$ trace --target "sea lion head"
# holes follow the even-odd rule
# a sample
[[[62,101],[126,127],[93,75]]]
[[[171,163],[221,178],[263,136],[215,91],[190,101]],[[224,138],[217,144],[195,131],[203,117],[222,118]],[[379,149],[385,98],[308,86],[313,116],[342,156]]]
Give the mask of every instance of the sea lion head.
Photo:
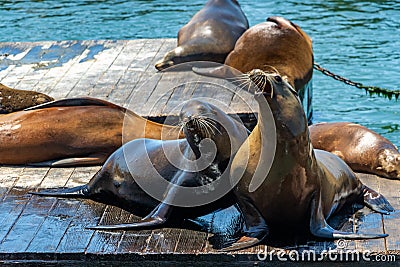
[[[313,69],[313,55],[311,38],[297,25],[286,19],[281,17],[269,17],[266,21],[249,28],[238,40],[233,51],[227,57],[225,64],[230,66],[244,73],[248,72],[254,69],[269,70],[271,65],[277,69],[281,75],[286,76],[289,83],[298,91],[311,80]]]
[[[286,77],[282,77],[278,72],[266,72],[260,69],[254,69],[247,73],[249,78],[256,86],[260,91],[255,93],[258,95],[263,95],[267,100],[271,100],[278,96],[283,96],[286,98],[294,98],[292,97],[298,98],[298,95],[295,89],[286,81]]]
[[[254,69],[246,74],[250,80],[254,83],[259,90],[255,92],[255,98],[260,105],[265,105],[265,100],[267,101],[273,114],[276,123],[276,127],[282,127],[288,129],[294,137],[301,133],[308,131],[307,123],[307,119],[303,109],[297,92],[289,83],[286,79],[276,72],[269,73],[259,69]]]
[[[214,143],[219,154],[224,158],[228,158],[237,151],[243,141],[244,141],[248,134],[246,128],[217,107],[209,103],[199,100],[189,100],[183,107],[180,114],[180,119],[185,136],[196,155],[199,156],[199,149],[203,140],[208,139]]]

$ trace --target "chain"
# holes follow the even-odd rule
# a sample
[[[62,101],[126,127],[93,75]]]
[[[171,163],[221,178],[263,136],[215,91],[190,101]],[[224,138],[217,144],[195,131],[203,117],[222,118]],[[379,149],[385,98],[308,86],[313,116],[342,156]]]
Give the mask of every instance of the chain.
[[[370,94],[370,96],[374,95],[375,94],[379,96],[382,95],[385,97],[387,97],[391,100],[394,96],[397,101],[400,95],[400,90],[390,90],[388,89],[375,86],[366,86],[361,83],[355,82],[348,79],[342,76],[337,75],[326,69],[322,67],[317,63],[314,63],[314,69],[315,69],[321,72],[327,76],[331,77],[336,80],[343,82],[346,84],[356,87],[360,89],[363,89]]]

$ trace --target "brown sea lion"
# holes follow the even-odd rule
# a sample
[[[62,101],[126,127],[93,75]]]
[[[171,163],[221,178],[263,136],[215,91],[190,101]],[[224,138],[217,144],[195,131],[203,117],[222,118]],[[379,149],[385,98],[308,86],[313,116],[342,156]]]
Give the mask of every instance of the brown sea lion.
[[[320,149],[331,152],[341,158],[355,171],[371,173],[388,178],[395,179],[400,179],[400,154],[396,146],[384,137],[363,126],[349,122],[339,122],[335,123],[320,123],[310,126],[310,137],[314,148]]]
[[[231,168],[231,178],[236,179],[241,178],[234,191],[245,221],[241,237],[234,243],[227,246],[226,250],[240,249],[255,245],[268,236],[270,227],[277,229],[294,230],[298,232],[308,231],[315,236],[325,238],[362,239],[377,238],[388,236],[384,234],[366,234],[337,231],[327,224],[327,219],[341,209],[344,205],[359,202],[380,213],[387,214],[393,211],[392,207],[383,196],[364,185],[360,181],[348,166],[338,157],[331,153],[313,148],[310,142],[306,117],[296,92],[281,76],[275,73],[268,74],[260,70],[254,70],[248,75],[263,91],[254,93],[256,100],[259,104],[259,115],[257,125],[235,156]],[[266,155],[270,157],[271,169],[264,169]],[[275,152],[272,156],[271,149],[267,147],[276,140]],[[276,131],[276,139],[271,136],[271,129]]]
[[[26,108],[42,104],[48,102],[53,101],[54,99],[44,94],[32,91],[20,90],[10,88],[0,83],[0,114],[5,114],[13,112],[22,110]]]
[[[198,100],[191,100],[184,105],[180,114],[180,118],[186,139],[168,140],[136,139],[125,144],[111,155],[97,174],[85,185],[67,189],[42,191],[34,194],[46,196],[88,198],[123,208],[139,216],[143,216],[150,212],[141,222],[129,224],[99,226],[91,228],[107,230],[151,228],[162,226],[175,218],[192,218],[233,204],[234,198],[220,198],[230,191],[229,172],[225,172],[230,164],[232,157],[248,135],[247,129],[240,123],[226,114],[215,106]],[[195,169],[186,168],[184,163],[187,159],[197,161],[191,164]],[[216,149],[204,143],[207,139],[212,141]]]
[[[203,8],[193,16],[191,20],[179,30],[178,37],[178,46],[174,49],[166,54],[162,60],[156,63],[155,67],[159,70],[167,68],[180,63],[192,61],[211,61],[223,63],[226,57],[233,49],[237,40],[248,27],[248,21],[239,4],[236,0],[209,0]]]
[[[234,68],[238,70],[242,73],[246,73],[254,69],[260,69],[266,71],[274,70],[284,77],[298,93],[301,100],[309,122],[311,122],[312,116],[312,85],[311,80],[313,72],[313,65],[314,61],[313,57],[312,42],[311,38],[297,25],[286,19],[281,17],[269,17],[266,21],[251,27],[239,38],[233,51],[227,57],[224,64]],[[229,72],[229,68],[220,67],[209,70],[203,70],[198,68],[194,68],[194,72],[204,75],[224,78],[232,75]]]
[[[165,130],[164,139],[176,139],[179,135],[179,128],[155,123],[145,119],[131,111],[106,101],[92,98],[74,98],[56,101],[37,106],[30,109],[0,116],[0,164],[27,164],[36,163],[40,166],[70,166],[102,164],[110,154],[122,145],[122,131],[125,126],[124,140],[131,140],[144,137],[160,139],[162,131]]]

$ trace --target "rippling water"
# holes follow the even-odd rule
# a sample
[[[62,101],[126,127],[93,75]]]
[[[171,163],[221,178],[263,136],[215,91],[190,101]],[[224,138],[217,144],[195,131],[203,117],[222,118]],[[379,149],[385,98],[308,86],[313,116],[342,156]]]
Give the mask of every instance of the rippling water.
[[[284,16],[300,25],[313,39],[315,61],[337,73],[369,85],[375,85],[395,89],[400,89],[398,78],[400,71],[400,1],[318,0],[304,2],[292,1],[239,0],[251,26],[264,20],[269,16],[274,15]],[[175,37],[178,31],[204,4],[206,0],[179,1],[153,0],[122,0],[84,1],[70,0],[0,1],[0,41],[17,41],[111,39],[125,39]],[[316,72],[314,78],[314,97],[315,121],[351,121],[360,123],[382,134],[400,147],[400,101],[390,101],[384,98],[367,96],[363,91],[335,81]]]

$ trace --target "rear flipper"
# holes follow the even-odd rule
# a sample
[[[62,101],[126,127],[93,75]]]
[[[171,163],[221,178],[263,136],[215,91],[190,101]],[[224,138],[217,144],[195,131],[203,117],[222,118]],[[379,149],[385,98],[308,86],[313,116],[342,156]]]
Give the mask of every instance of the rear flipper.
[[[152,229],[159,228],[164,225],[167,221],[169,217],[170,212],[172,211],[172,207],[169,205],[164,203],[160,203],[150,214],[145,217],[140,221],[135,223],[122,224],[112,225],[100,225],[91,227],[87,227],[87,229],[96,230],[131,230]]]
[[[89,189],[87,185],[83,185],[81,186],[77,186],[77,187],[61,189],[47,190],[42,191],[38,192],[28,192],[31,194],[41,196],[55,197],[70,198],[87,198],[89,195]]]
[[[108,156],[108,154],[102,153],[96,153],[85,157],[77,158],[79,157],[72,158],[68,158],[56,160],[44,161],[45,162],[31,163],[30,163],[26,165],[37,167],[66,167],[87,166],[93,166],[102,165],[106,160]]]
[[[238,203],[243,216],[245,220],[241,235],[238,239],[233,242],[228,240],[225,244],[219,245],[222,247],[221,251],[230,251],[243,249],[251,247],[259,243],[269,235],[269,230],[265,221],[263,217],[259,212],[256,207],[252,204],[250,200],[242,199],[238,199]]]
[[[364,204],[371,209],[379,213],[388,215],[390,212],[394,212],[395,210],[394,209],[384,196],[370,188],[364,185],[363,192],[363,196]]]
[[[325,218],[323,214],[321,204],[320,206],[321,200],[319,199],[314,199],[312,203],[311,211],[310,224],[310,230],[313,235],[319,237],[323,238],[336,239],[372,239],[383,238],[389,236],[386,234],[371,234],[355,233],[339,231],[334,229],[328,225]]]

